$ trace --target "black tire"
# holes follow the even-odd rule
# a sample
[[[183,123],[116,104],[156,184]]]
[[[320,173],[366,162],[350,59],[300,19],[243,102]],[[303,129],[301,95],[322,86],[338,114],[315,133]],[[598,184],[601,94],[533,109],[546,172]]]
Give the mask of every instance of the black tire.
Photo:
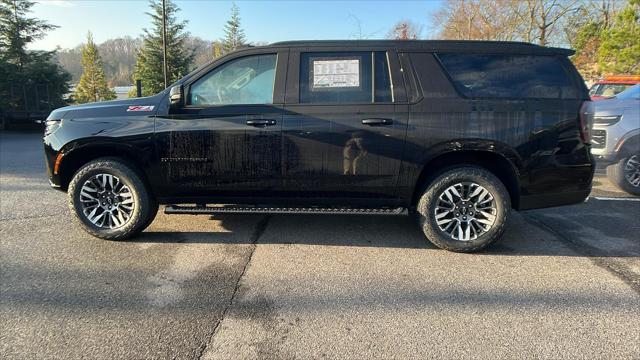
[[[640,184],[637,186],[634,185],[627,179],[625,169],[632,160],[635,163],[640,160],[640,154],[636,154],[634,157],[633,155],[625,157],[615,164],[609,165],[606,170],[607,176],[617,187],[624,191],[628,193],[636,196],[640,196]]]
[[[70,182],[68,190],[68,204],[77,221],[85,231],[96,237],[107,240],[125,240],[134,236],[146,228],[154,218],[158,207],[157,203],[150,195],[140,175],[127,162],[117,158],[99,158],[88,163],[77,171]],[[129,188],[132,195],[133,203],[129,218],[120,226],[112,228],[98,226],[91,221],[83,211],[83,206],[80,200],[80,196],[84,183],[98,174],[105,174],[117,177],[121,182]]]
[[[149,215],[146,222],[145,223],[142,228],[143,230],[150,226],[155,219],[159,210],[159,203],[154,199],[156,198],[151,197],[150,200],[149,211]]]
[[[483,249],[498,240],[505,230],[511,209],[510,196],[503,183],[492,173],[480,167],[465,165],[445,170],[429,183],[418,202],[417,208],[419,223],[427,239],[436,246],[442,249],[457,252],[475,252]],[[436,209],[441,195],[452,186],[463,183],[479,185],[488,191],[493,198],[493,210],[495,218],[493,223],[488,229],[474,230],[476,237],[468,236],[469,240],[459,240],[452,237],[456,236],[446,232],[439,227],[436,220]],[[474,215],[473,211],[478,212],[472,200],[465,202],[458,202],[470,208],[464,211],[472,211],[468,214]],[[449,216],[459,215],[458,219],[462,218],[462,212],[452,213],[458,210],[452,210]],[[466,222],[467,227],[472,226]],[[456,234],[456,229],[451,231]],[[483,216],[478,213],[478,217]],[[476,221],[475,225],[480,224]],[[452,224],[456,224],[455,220]]]

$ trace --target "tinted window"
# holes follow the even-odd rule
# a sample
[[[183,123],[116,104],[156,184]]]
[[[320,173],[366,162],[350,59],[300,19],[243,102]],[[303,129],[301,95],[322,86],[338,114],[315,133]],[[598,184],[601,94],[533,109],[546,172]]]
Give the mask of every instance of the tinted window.
[[[375,70],[374,77],[375,97],[374,102],[391,102],[392,98],[391,81],[389,68],[387,60],[387,54],[384,52],[374,52],[375,60]]]
[[[527,98],[577,98],[577,92],[558,58],[551,56],[503,55],[456,54],[437,54],[456,86],[465,96],[472,97]]]
[[[271,104],[273,100],[273,91],[275,78],[276,58],[275,54],[244,57],[224,64],[216,68],[193,84],[189,93],[189,105],[220,105],[243,104]]]
[[[325,53],[302,53],[300,68],[300,103],[356,103],[379,102],[392,102],[391,82],[387,59],[385,52],[327,52]]]

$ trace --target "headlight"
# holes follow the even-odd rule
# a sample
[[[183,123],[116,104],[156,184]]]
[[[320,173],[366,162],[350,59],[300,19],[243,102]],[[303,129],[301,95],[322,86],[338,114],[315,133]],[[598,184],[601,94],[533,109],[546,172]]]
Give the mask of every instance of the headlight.
[[[594,124],[599,125],[609,126],[614,124],[621,120],[621,115],[611,116],[600,116],[596,115],[594,118]]]
[[[45,127],[44,136],[47,136],[51,134],[57,130],[60,126],[62,122],[62,120],[46,120],[45,123]]]

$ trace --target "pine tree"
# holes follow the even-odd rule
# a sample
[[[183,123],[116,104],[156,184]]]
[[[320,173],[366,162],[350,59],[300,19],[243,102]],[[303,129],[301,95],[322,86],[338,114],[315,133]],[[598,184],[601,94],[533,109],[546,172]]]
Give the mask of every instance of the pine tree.
[[[89,32],[87,38],[87,43],[83,46],[82,53],[82,61],[83,71],[78,85],[76,89],[75,98],[78,103],[94,102],[106,100],[111,100],[116,98],[115,92],[108,87],[105,76],[102,60],[98,52],[97,46],[93,41],[91,32]]]
[[[246,41],[245,37],[244,32],[241,28],[239,13],[239,8],[234,2],[231,9],[231,18],[227,22],[224,27],[225,37],[221,40],[222,44],[222,52],[225,54],[235,50],[246,45]]]
[[[58,107],[65,104],[64,96],[68,91],[68,83],[70,76],[65,70],[53,61],[56,51],[27,51],[27,46],[34,41],[42,38],[51,30],[57,27],[39,19],[28,17],[35,2],[24,0],[0,0],[0,109],[38,110]]]
[[[212,44],[212,53],[213,59],[216,59],[224,55],[223,53],[223,49],[222,44],[220,41],[214,41]]]
[[[143,96],[150,96],[164,90],[163,55],[163,40],[162,31],[163,25],[161,0],[150,0],[151,11],[146,14],[152,17],[152,29],[144,29],[142,49],[137,54],[136,67],[133,80],[141,79]],[[179,21],[176,16],[179,9],[172,1],[166,0],[167,72],[169,84],[181,78],[189,72],[195,57],[195,50],[187,47],[187,41],[189,34],[185,29],[188,21]],[[135,94],[135,88],[130,95]]]
[[[640,72],[640,0],[630,0],[627,6],[621,11],[617,15],[612,26],[602,32],[600,47],[598,51],[598,61],[604,73],[619,74],[634,74]]]
[[[45,36],[47,32],[58,27],[50,24],[45,21],[34,18],[30,18],[25,15],[30,12],[34,2],[26,0],[0,0],[0,53],[3,60],[22,68],[33,59],[36,57],[50,57],[54,52],[41,52],[29,53],[26,48],[28,44]]]
[[[577,30],[572,46],[576,52],[572,59],[573,62],[579,72],[586,81],[594,81],[601,77],[600,67],[597,62],[597,55],[600,45],[602,29],[603,24],[600,22],[590,22],[583,25]]]

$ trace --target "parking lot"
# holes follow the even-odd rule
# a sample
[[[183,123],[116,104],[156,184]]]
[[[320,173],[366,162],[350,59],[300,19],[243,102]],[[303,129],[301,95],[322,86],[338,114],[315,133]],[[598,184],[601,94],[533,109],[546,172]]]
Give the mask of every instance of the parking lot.
[[[131,242],[109,242],[90,237],[71,221],[65,194],[50,189],[45,174],[40,135],[35,132],[0,132],[0,352],[3,358],[176,358],[180,359],[293,358],[640,358],[640,200],[616,190],[599,171],[590,201],[575,206],[514,213],[503,240],[481,254],[458,254],[439,250],[428,244],[410,217],[287,216],[168,216],[160,213],[148,230]]]

